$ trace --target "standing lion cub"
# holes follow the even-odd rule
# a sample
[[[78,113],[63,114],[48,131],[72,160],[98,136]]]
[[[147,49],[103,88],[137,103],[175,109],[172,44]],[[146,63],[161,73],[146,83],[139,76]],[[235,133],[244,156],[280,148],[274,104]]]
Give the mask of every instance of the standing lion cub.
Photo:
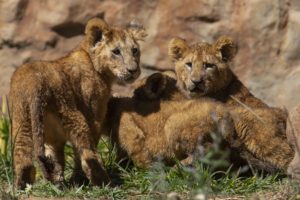
[[[78,168],[82,168],[85,174],[92,184],[97,185],[108,183],[109,179],[96,152],[96,148],[106,112],[108,100],[110,96],[112,83],[116,78],[120,81],[131,82],[139,76],[140,72],[139,64],[140,54],[139,46],[137,42],[145,37],[144,29],[138,27],[123,29],[110,26],[105,22],[97,17],[89,21],[86,26],[84,39],[76,49],[66,56],[57,60],[48,62],[43,61],[26,64],[17,69],[11,78],[11,87],[9,95],[12,120],[12,136],[14,144],[14,171],[16,176],[15,183],[17,187],[23,189],[27,183],[32,184],[35,179],[35,168],[33,164],[33,154],[41,167],[45,178],[55,183],[60,183],[64,180],[63,176],[64,164],[64,146],[66,141],[70,141],[74,147],[79,164]]]

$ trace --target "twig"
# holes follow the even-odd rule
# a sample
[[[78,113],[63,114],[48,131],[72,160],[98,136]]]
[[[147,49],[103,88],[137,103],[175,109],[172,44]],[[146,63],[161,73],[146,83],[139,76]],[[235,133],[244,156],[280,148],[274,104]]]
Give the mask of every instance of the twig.
[[[248,106],[236,98],[234,96],[230,95],[231,98],[237,102],[242,106],[248,110],[255,116],[263,123],[264,123],[263,119],[254,112],[253,109]]]

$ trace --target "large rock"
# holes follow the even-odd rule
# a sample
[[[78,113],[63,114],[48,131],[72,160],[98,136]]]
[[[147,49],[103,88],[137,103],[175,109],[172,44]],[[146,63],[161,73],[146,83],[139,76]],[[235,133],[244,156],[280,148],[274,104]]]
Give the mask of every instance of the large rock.
[[[240,76],[242,81],[258,96],[270,104],[290,108],[300,101],[300,94],[299,90],[300,82],[300,5],[298,0],[253,0],[249,1],[245,0],[236,1],[232,0],[225,1],[213,0],[131,0],[125,1],[91,0],[87,1],[73,0],[46,0],[40,1],[18,0],[6,0],[0,2],[0,95],[8,92],[10,76],[16,68],[25,62],[38,59],[47,60],[55,59],[64,55],[78,44],[82,37],[84,26],[88,19],[95,16],[103,16],[110,24],[123,25],[134,19],[144,24],[148,31],[149,36],[142,45],[142,65],[147,68],[172,69],[173,66],[167,56],[167,43],[172,37],[179,36],[191,41],[198,41],[205,40],[211,42],[223,34],[230,35],[238,42],[239,52],[233,64],[233,70]]]

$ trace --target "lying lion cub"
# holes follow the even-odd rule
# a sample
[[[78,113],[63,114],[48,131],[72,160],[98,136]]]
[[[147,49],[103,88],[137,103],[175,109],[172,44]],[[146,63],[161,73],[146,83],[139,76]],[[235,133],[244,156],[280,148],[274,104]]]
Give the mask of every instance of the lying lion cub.
[[[27,183],[33,183],[35,178],[35,168],[33,164],[33,153],[39,163],[46,179],[58,184],[63,182],[64,158],[64,146],[67,140],[75,146],[77,164],[76,168],[82,168],[85,174],[92,184],[97,185],[110,182],[95,149],[101,134],[101,130],[106,112],[112,84],[115,79],[126,82],[131,82],[139,76],[140,72],[139,63],[140,53],[137,41],[142,39],[145,35],[144,30],[138,27],[125,29],[108,26],[104,21],[98,18],[94,18],[87,23],[85,30],[85,36],[79,47],[63,58],[49,62],[35,62],[23,65],[15,71],[12,77],[9,97],[12,120],[12,136],[14,145],[14,167],[15,177],[17,187],[23,189]]]
[[[198,147],[201,145],[207,150],[212,144],[211,134],[214,133],[218,135],[226,141],[228,149],[234,150],[239,152],[238,156],[233,156],[234,160],[229,160],[237,166],[243,162],[242,158],[246,159],[251,166],[257,169],[265,170],[271,172],[278,170],[285,170],[288,158],[290,151],[285,145],[281,146],[282,140],[281,134],[283,123],[282,117],[278,118],[273,116],[274,112],[279,116],[285,114],[279,109],[274,108],[273,112],[268,112],[270,108],[258,108],[254,109],[255,115],[242,107],[227,107],[223,104],[207,98],[203,98],[191,100],[181,99],[184,97],[176,86],[176,80],[163,74],[156,73],[140,81],[134,93],[133,97],[115,97],[110,100],[107,117],[109,130],[112,139],[117,145],[121,158],[128,156],[138,167],[149,167],[154,161],[159,160],[169,163],[174,158],[178,159],[184,164],[190,164],[193,160]],[[258,151],[253,150],[250,142],[267,142],[265,138],[261,138],[258,134],[264,132],[271,137],[269,146],[264,147],[261,145],[264,149],[257,147]],[[261,155],[261,151],[266,153]]]
[[[188,98],[209,97],[226,105],[234,113],[233,118],[235,123],[236,137],[235,141],[239,141],[244,149],[248,152],[246,157],[248,161],[253,160],[253,156],[261,160],[274,165],[282,169],[286,169],[288,164],[292,160],[293,151],[288,144],[285,131],[286,125],[287,113],[277,108],[271,108],[262,101],[254,96],[242,83],[232,71],[230,68],[230,62],[236,54],[236,46],[230,38],[222,36],[214,44],[202,43],[197,43],[193,45],[188,45],[185,40],[178,38],[171,40],[169,44],[169,54],[175,65],[175,70],[177,78],[177,85],[181,92]]]
[[[185,158],[196,150],[198,138],[208,138],[211,132],[220,132],[232,147],[238,148],[240,153],[253,167],[269,171],[280,169],[285,170],[292,157],[293,153],[286,141],[285,128],[286,114],[279,109],[269,107],[250,93],[234,75],[229,68],[228,63],[235,53],[235,47],[230,39],[222,37],[215,44],[211,45],[205,43],[189,46],[182,40],[176,39],[171,41],[170,48],[170,54],[175,61],[177,78],[177,89],[175,80],[163,75],[153,75],[141,82],[140,86],[136,88],[133,98],[115,98],[111,100],[109,112],[113,136],[119,147],[129,154],[130,158],[139,166],[147,166],[158,157],[167,160],[171,157],[175,157],[180,160]],[[202,96],[208,96],[210,99],[197,98]],[[216,112],[222,118],[215,119]],[[196,99],[192,101],[185,99],[187,97]],[[153,78],[153,76],[161,76],[161,78]],[[211,98],[220,102],[212,102]],[[222,126],[226,129],[216,128]],[[219,125],[218,120],[222,121]]]
[[[142,167],[149,167],[154,161],[161,160],[170,163],[175,158],[181,161],[186,160],[189,155],[193,155],[198,145],[208,146],[212,143],[210,133],[220,133],[226,135],[230,135],[234,130],[232,120],[226,108],[220,104],[208,99],[194,100],[182,100],[184,101],[169,100],[172,95],[172,89],[175,89],[174,79],[170,79],[162,74],[157,73],[140,81],[138,86],[135,91],[133,97],[115,97],[110,100],[107,120],[112,139],[117,145],[119,152],[123,152],[128,155],[135,165]],[[155,98],[161,88],[166,84],[169,91],[165,90],[160,94],[160,98]]]

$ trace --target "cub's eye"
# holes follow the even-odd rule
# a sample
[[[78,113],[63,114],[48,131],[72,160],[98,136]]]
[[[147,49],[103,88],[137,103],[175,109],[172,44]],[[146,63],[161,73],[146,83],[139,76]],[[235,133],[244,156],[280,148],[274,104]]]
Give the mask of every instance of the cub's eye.
[[[112,53],[116,55],[120,55],[121,53],[119,49],[120,48],[114,48],[116,49],[112,50]]]
[[[192,69],[192,62],[188,62],[185,64],[188,69]]]
[[[134,47],[133,49],[132,47],[132,53],[133,55],[137,55],[138,52],[138,48]]]
[[[214,64],[208,63],[204,63],[203,65],[204,69],[211,69],[217,66]]]

